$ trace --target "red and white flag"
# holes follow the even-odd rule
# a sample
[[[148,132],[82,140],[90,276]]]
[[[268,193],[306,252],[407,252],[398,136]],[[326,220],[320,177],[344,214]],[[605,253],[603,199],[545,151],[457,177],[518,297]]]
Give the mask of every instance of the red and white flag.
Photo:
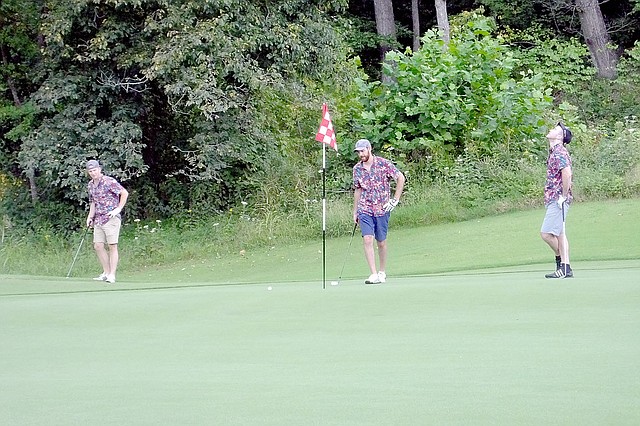
[[[337,151],[338,151],[337,143],[336,138],[331,119],[326,103],[323,103],[322,110],[323,115],[321,123],[318,131],[316,135],[316,140],[325,144]]]

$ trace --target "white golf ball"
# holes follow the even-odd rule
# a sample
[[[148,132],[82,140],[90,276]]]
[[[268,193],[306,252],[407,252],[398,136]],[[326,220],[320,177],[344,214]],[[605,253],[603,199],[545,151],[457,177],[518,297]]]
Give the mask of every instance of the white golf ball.
[[[269,286],[268,285],[267,290],[271,291],[273,289],[271,288],[273,287]]]
[[[331,285],[334,286],[338,285],[338,281],[331,281]]]

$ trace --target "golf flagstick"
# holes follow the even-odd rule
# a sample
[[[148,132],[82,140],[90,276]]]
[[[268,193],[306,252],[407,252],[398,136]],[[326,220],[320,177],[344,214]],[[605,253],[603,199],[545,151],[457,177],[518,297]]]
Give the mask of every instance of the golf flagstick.
[[[326,145],[328,145],[338,152],[336,138],[328,108],[325,101],[322,106],[322,118],[319,129],[315,137],[316,141],[322,142],[323,146],[322,175],[322,236],[323,243],[322,254],[322,267],[323,271],[322,284],[322,288],[326,289]]]
[[[322,288],[326,290],[326,144],[323,143],[322,146],[323,155],[322,166],[322,192],[323,190],[322,199]]]

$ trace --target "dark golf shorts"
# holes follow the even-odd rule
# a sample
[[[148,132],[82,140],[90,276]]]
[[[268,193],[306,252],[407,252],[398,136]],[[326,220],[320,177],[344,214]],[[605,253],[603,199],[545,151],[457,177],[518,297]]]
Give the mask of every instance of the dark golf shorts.
[[[386,240],[390,215],[389,212],[383,216],[376,217],[363,214],[359,214],[359,223],[361,231],[363,237],[367,235],[373,235],[377,241],[381,242]]]

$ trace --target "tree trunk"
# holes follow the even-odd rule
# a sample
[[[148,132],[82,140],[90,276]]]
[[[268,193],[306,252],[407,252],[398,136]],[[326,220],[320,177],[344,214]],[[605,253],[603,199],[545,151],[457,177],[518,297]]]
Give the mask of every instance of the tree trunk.
[[[38,194],[37,187],[35,179],[35,171],[31,168],[26,172],[29,183],[30,190],[32,201],[34,202],[38,201]],[[15,107],[21,107],[22,103],[19,96],[18,91],[11,76],[9,75],[6,80],[7,80],[7,85],[12,95]],[[9,61],[7,53],[4,45],[0,45],[0,52],[2,63],[5,67],[8,67]]]
[[[420,46],[420,38],[421,34],[420,32],[419,17],[419,13],[418,0],[412,0],[411,3],[413,34],[413,51],[415,52],[419,50]]]
[[[19,97],[18,92],[13,81],[12,77],[7,72],[8,75],[6,79],[8,87],[9,88],[16,106],[21,106],[22,104]],[[4,67],[8,69],[9,65],[8,54],[7,56],[6,50],[4,45],[0,45],[0,49],[2,60]]]
[[[34,203],[38,201],[39,199],[36,182],[35,181],[35,173],[33,168],[29,168],[26,172],[29,182],[29,183],[31,198]]]
[[[437,19],[437,24],[439,29],[442,33],[442,35],[445,46],[448,46],[450,39],[450,27],[448,18],[446,0],[435,0],[436,15]]]
[[[374,0],[374,8],[376,20],[376,27],[378,35],[384,38],[380,45],[381,62],[385,61],[386,53],[393,48],[392,43],[396,41],[396,31],[394,17],[392,0]],[[383,73],[381,78],[383,82],[389,82],[391,79]]]
[[[618,58],[613,48],[610,44],[611,41],[605,25],[602,13],[597,0],[576,0],[576,4],[580,20],[582,33],[588,47],[597,70],[597,75],[604,78],[613,79],[617,78],[617,73],[616,66]]]

